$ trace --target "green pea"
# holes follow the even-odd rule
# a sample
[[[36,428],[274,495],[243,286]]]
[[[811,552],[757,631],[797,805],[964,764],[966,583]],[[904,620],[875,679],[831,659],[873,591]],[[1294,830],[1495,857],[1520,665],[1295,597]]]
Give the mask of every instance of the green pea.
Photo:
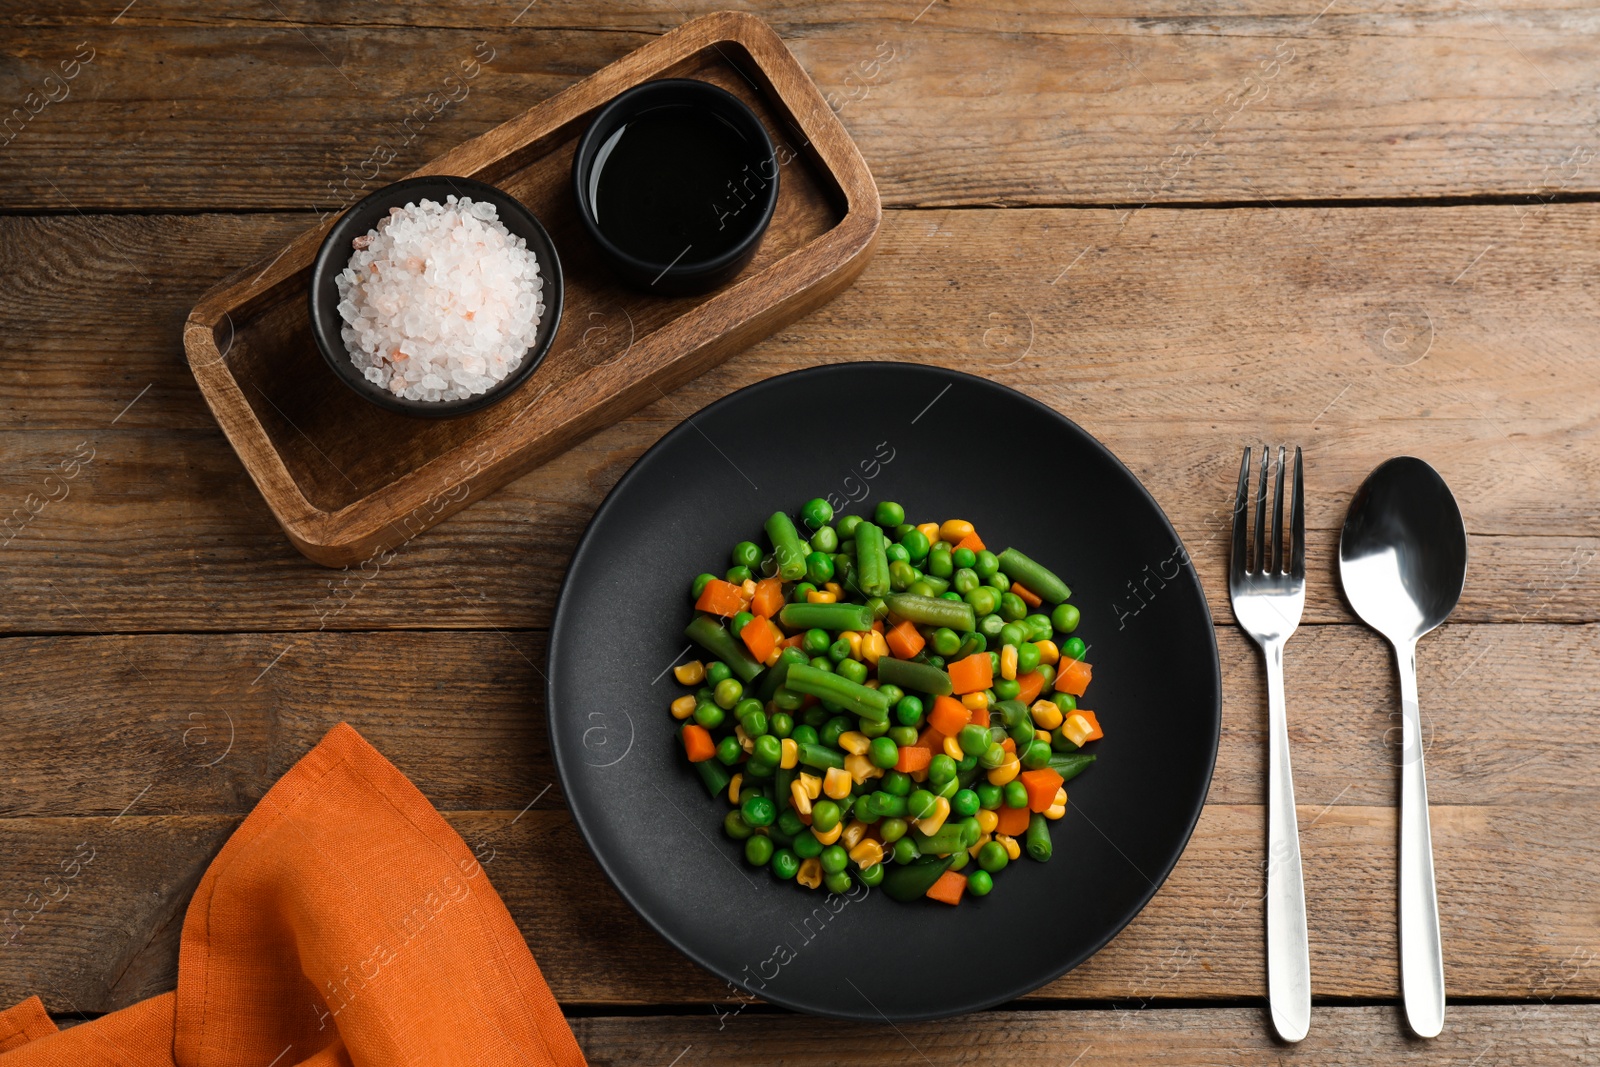
[[[804,505],[801,512],[803,519],[810,528],[820,527],[832,521],[834,514],[834,509],[826,499],[820,498],[814,498]]]
[[[959,789],[951,800],[951,810],[953,815],[964,817],[974,816],[980,807],[978,794],[972,789],[968,788]]]
[[[929,555],[930,542],[924,533],[914,528],[912,528],[900,536],[899,542],[906,550],[910,562],[921,564]]]
[[[992,890],[993,886],[992,876],[987,871],[980,869],[967,874],[966,892],[971,895],[977,897],[987,896]]]
[[[744,691],[742,683],[736,678],[726,678],[716,684],[714,692],[714,699],[716,704],[725,710],[730,709],[742,698]]]
[[[891,563],[898,562],[910,563],[910,558],[908,550],[902,545],[895,543],[891,543],[886,548],[885,552],[888,559]]]
[[[869,670],[866,664],[858,660],[846,658],[838,663],[836,670],[840,676],[858,684],[864,684],[868,677]]]
[[[770,861],[775,850],[772,841],[766,835],[753,835],[745,841],[744,851],[746,860],[752,865],[759,867],[764,866]]]
[[[1014,779],[1003,787],[1004,805],[1009,808],[1024,808],[1028,806],[1029,798],[1025,785],[1019,779]]]
[[[787,711],[775,711],[768,718],[768,729],[771,734],[781,739],[790,737],[795,726],[792,716]]]
[[[980,617],[977,622],[977,632],[985,636],[989,642],[1000,642],[1003,629],[1007,624],[999,615],[991,613]]]
[[[1035,669],[1041,679],[1041,692],[1046,693],[1050,690],[1057,676],[1057,667],[1051,664],[1041,663]]]
[[[829,669],[833,670],[833,665],[849,658],[851,650],[849,642],[841,637],[830,644],[825,657],[829,664]]]
[[[960,787],[959,777],[955,776],[941,783],[933,791],[936,797],[943,798],[947,800],[953,797]],[[958,776],[959,774],[959,764],[958,766]]]
[[[916,576],[909,563],[901,560],[892,560],[888,566],[892,590],[899,592],[906,591],[912,583],[916,581]]]
[[[794,727],[791,737],[799,744],[818,744],[820,740],[817,729],[811,724],[803,724]]]
[[[726,663],[719,660],[713,660],[705,666],[705,679],[708,687],[714,687],[722,681],[733,676],[731,669]]]
[[[831,556],[821,551],[813,551],[806,558],[806,579],[819,586],[833,580],[835,567]]]
[[[907,773],[896,771],[888,771],[879,782],[880,790],[893,796],[906,797],[913,791],[914,783]]]
[[[952,590],[964,596],[981,586],[979,580],[974,572],[968,568],[963,568],[955,571],[951,584]]]
[[[950,579],[955,571],[949,545],[942,547],[936,546],[931,547],[928,555],[927,572],[935,577],[942,579]]]
[[[1064,714],[1077,710],[1077,703],[1076,699],[1073,695],[1062,692],[1053,693],[1050,698]]]
[[[916,726],[895,726],[889,728],[886,734],[888,738],[894,741],[896,745],[903,748],[915,745],[920,734]]]
[[[958,772],[955,760],[945,753],[939,753],[933,757],[930,763],[928,778],[929,782],[935,785],[940,785],[954,779]]]
[[[831,747],[838,747],[839,738],[845,733],[853,729],[855,724],[853,719],[844,715],[836,715],[829,719],[819,732],[819,743]]]
[[[769,866],[775,876],[783,880],[793,879],[797,875],[800,864],[800,859],[794,850],[787,848],[779,848],[772,855]]]
[[[1006,645],[1019,646],[1025,642],[1027,634],[1025,629],[1021,624],[1014,622],[1005,622],[1000,631],[1000,639],[1002,644]]]
[[[1001,592],[1009,591],[1012,583],[1008,576],[1004,572],[998,572],[984,580],[984,584],[989,587]]]
[[[721,726],[725,720],[725,711],[714,703],[698,704],[694,711],[693,716],[696,723],[708,730],[713,730]]]
[[[735,737],[729,736],[723,738],[718,744],[715,757],[726,766],[732,766],[738,762],[743,755],[743,750]]]
[[[733,584],[739,585],[746,581],[753,580],[753,573],[751,568],[741,565],[729,568],[725,575],[725,580]]]
[[[743,817],[739,809],[735,809],[728,812],[724,819],[723,827],[726,834],[736,840],[744,840],[752,836],[754,830]]]
[[[758,792],[741,798],[740,811],[746,823],[753,827],[770,826],[776,818],[776,808],[772,800]]]
[[[814,551],[827,554],[831,557],[833,553],[837,552],[838,538],[836,530],[832,526],[824,525],[814,531],[809,540],[809,545]]]
[[[792,837],[799,834],[807,828],[798,813],[790,806],[784,805],[774,825],[783,833]]]
[[[948,657],[956,654],[961,644],[961,636],[948,627],[939,627],[930,634],[928,642],[929,646],[936,654]]]
[[[828,874],[832,874],[845,870],[849,863],[848,851],[841,845],[836,843],[825,847],[821,854],[820,859],[823,871]]]
[[[980,586],[965,594],[964,599],[973,609],[978,616],[985,616],[995,611],[997,602],[997,595],[994,590]]]
[[[804,704],[804,695],[789,689],[785,686],[781,686],[773,693],[773,703],[782,711],[791,713],[800,710]]]
[[[803,581],[796,584],[790,593],[789,600],[795,603],[807,603],[808,594],[819,591],[813,583]]]
[[[986,751],[990,743],[990,736],[988,728],[984,726],[969,724],[961,728],[957,736],[957,740],[964,753],[980,754]]]
[[[946,658],[935,654],[926,655],[926,661],[928,665],[941,669],[946,667]]]
[[[870,739],[886,736],[890,728],[888,721],[877,721],[860,717],[857,721],[856,730]]]
[[[999,565],[997,557],[992,551],[983,550],[976,553],[972,567],[980,579],[987,580],[999,572]]]
[[[693,599],[698,600],[703,592],[705,587],[710,581],[715,580],[716,576],[709,573],[701,573],[694,580],[691,587]]]
[[[856,876],[865,885],[869,887],[876,887],[880,885],[885,875],[884,865],[879,863],[860,869]]]
[[[845,894],[852,888],[852,879],[847,869],[832,873],[825,873],[823,879],[823,887],[827,892],[835,894]]]
[[[768,718],[764,709],[757,700],[755,709],[743,715],[736,715],[747,736],[753,739],[770,736]],[[741,701],[736,707],[747,705],[748,701]]]
[[[882,820],[878,828],[879,837],[885,845],[891,845],[905,835],[909,829],[909,825],[905,819],[896,817],[889,817]]]
[[[895,527],[905,522],[905,512],[903,507],[897,503],[886,501],[881,501],[876,506],[874,516],[877,525],[888,528]]]
[[[1009,862],[1009,857],[1005,848],[1001,843],[994,841],[986,842],[980,849],[977,858],[978,865],[983,871],[994,873],[1004,869]]]
[[[1072,637],[1063,644],[1060,650],[1063,657],[1074,660],[1081,660],[1086,652],[1086,645],[1080,638]]]
[[[733,547],[730,561],[733,566],[737,567],[741,566],[750,569],[759,565],[763,554],[760,546],[749,540],[740,542]]]
[[[1050,617],[1054,630],[1070,634],[1078,627],[1080,620],[1080,611],[1076,606],[1069,604],[1060,604],[1053,611]]]
[[[899,759],[899,747],[895,742],[887,737],[879,737],[872,740],[868,753],[868,760],[876,767],[887,769],[893,768]]]
[[[895,715],[897,720],[902,726],[913,727],[918,727],[922,724],[924,717],[924,706],[922,700],[914,695],[906,695],[895,704]]]
[[[1037,770],[1048,766],[1053,753],[1050,742],[1043,740],[1035,739],[1024,748],[1020,762],[1025,770]]]
[[[929,581],[925,579],[921,579],[913,582],[906,591],[920,596],[924,596],[932,598],[938,596],[940,591]]]
[[[812,826],[813,830],[823,833],[829,832],[841,822],[842,814],[839,805],[831,799],[821,799],[813,803],[812,814]]]
[[[984,781],[976,786],[974,790],[978,798],[980,808],[986,810],[996,810],[1003,804],[1003,788]]]
[[[827,632],[819,628],[813,628],[804,632],[799,646],[807,657],[824,655],[832,642]]]
[[[899,864],[909,863],[920,857],[920,853],[911,837],[903,836],[893,843],[892,854],[893,861]]]
[[[1049,616],[1039,613],[1031,613],[1024,619],[1022,624],[1027,628],[1029,641],[1038,641],[1049,640],[1052,636],[1054,631]]]
[[[1017,673],[1022,674],[1030,673],[1040,665],[1040,652],[1037,645],[1032,643],[1022,643],[1017,650]]]
[[[1009,622],[1014,622],[1023,619],[1027,613],[1027,605],[1017,593],[1006,592],[999,595],[999,614]]]
[[[764,734],[753,739],[752,759],[774,766],[781,762],[782,754],[781,740],[770,734]]]
[[[975,569],[976,554],[971,548],[959,547],[952,551],[952,563],[959,569]]]
[[[817,858],[825,846],[810,832],[806,832],[795,835],[793,849],[799,858],[804,859]]]
[[[853,539],[857,528],[864,520],[861,516],[853,515],[847,515],[838,519],[835,524],[838,535],[842,541]]]
[[[996,678],[993,683],[993,691],[1000,700],[1013,700],[1017,698],[1021,690],[1020,683],[1013,679]]]
[[[928,790],[918,788],[907,798],[907,818],[914,820],[920,819],[932,813],[936,806],[936,796]]]

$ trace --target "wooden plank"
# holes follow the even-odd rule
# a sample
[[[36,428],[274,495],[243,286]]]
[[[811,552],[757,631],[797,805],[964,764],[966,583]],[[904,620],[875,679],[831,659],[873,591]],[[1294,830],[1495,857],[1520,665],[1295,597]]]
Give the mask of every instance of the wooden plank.
[[[840,1063],[957,1065],[996,1059],[1014,1067],[1160,1067],[1223,1063],[1236,1067],[1275,1067],[1287,1063],[1313,1063],[1326,1067],[1389,1063],[1466,1065],[1475,1061],[1489,1067],[1592,1063],[1600,1010],[1595,1005],[1531,1005],[1512,1007],[1451,1006],[1444,1035],[1426,1043],[1407,1038],[1401,1013],[1394,1007],[1315,1008],[1311,1033],[1305,1043],[1285,1047],[1270,1036],[1263,1012],[1252,1008],[1065,1011],[995,1011],[906,1026],[825,1022],[787,1014],[748,1012],[724,1016],[593,1017],[571,1020],[588,1062],[595,1065],[669,1063],[675,1055],[702,1067],[737,1067],[750,1061],[750,1048],[792,1067],[831,1067]]]
[[[106,1011],[173,986],[183,906],[202,872],[240,817],[231,815],[139,815],[118,818],[25,818],[0,820],[11,879],[3,902],[22,933],[0,953],[0,1001],[39,992],[53,1010]],[[1600,859],[1589,845],[1599,828],[1593,802],[1586,805],[1434,806],[1432,814],[1448,990],[1450,997],[1600,997]],[[490,856],[489,875],[518,922],[558,999],[569,1004],[723,1004],[727,1011],[730,989],[690,963],[637,919],[605,881],[565,812],[536,808],[519,817],[517,811],[446,813],[471,846]],[[1264,812],[1259,806],[1210,805],[1175,872],[1144,912],[1109,946],[1077,970],[1038,991],[1034,998],[1146,1000],[1165,998],[1233,999],[1265,995],[1261,882]],[[1315,996],[1397,997],[1394,808],[1339,806],[1301,811]],[[92,852],[69,896],[31,915],[45,892],[61,893],[61,862]],[[581,925],[581,943],[564,935]]]
[[[5,788],[0,794],[0,817],[115,816],[138,798],[130,814],[241,815],[333,725],[347,720],[393,761],[442,810],[520,809],[539,795],[545,808],[562,804],[544,725],[544,634],[477,632],[405,632],[16,638],[0,639],[0,682],[7,693]],[[1421,643],[1419,662],[1431,801],[1444,805],[1600,804],[1600,743],[1591,738],[1592,664],[1600,654],[1600,625],[1448,626]],[[1396,800],[1397,695],[1389,655],[1379,638],[1356,626],[1305,627],[1291,642],[1287,655],[1290,724],[1298,799],[1314,813],[1332,803],[1384,806]],[[1249,804],[1264,800],[1265,697],[1260,653],[1235,627],[1218,632],[1225,695],[1221,747],[1209,798],[1212,803]],[[664,680],[662,690],[660,714],[678,689]]]
[[[760,5],[846,119],[890,203],[1124,203],[1593,192],[1594,105],[1579,96],[1600,31],[1600,15],[1569,2],[1504,12],[1397,2],[1346,12],[1308,1],[1291,10],[1254,0],[1199,14],[1129,5],[937,5],[833,0],[799,5]],[[559,90],[678,22],[722,5],[710,1],[658,10],[619,2],[480,5],[278,5],[289,14],[218,15],[141,3],[110,28],[105,10],[82,4],[48,15],[18,9],[32,23],[26,48],[0,82],[6,101],[60,97],[21,122],[7,148],[9,206],[29,210],[331,206],[328,190],[394,156],[375,179],[390,179]],[[59,88],[44,81],[84,45],[95,50],[93,61]],[[479,42],[494,51],[470,85],[458,77]]]
[[[1598,538],[1587,501],[1600,494],[1600,458],[1593,432],[1600,394],[1586,359],[1599,302],[1584,280],[1600,268],[1600,207],[1562,204],[1526,220],[1518,208],[1142,210],[1119,226],[1116,212],[1061,210],[889,212],[879,258],[839,300],[407,544],[391,566],[329,573],[296,557],[206,412],[176,350],[182,310],[219,273],[251,261],[307,220],[296,216],[0,219],[0,257],[21,284],[0,295],[0,315],[17,324],[0,346],[29,341],[33,358],[4,360],[0,384],[0,500],[23,531],[4,548],[15,563],[0,619],[6,630],[49,631],[535,626],[546,624],[563,563],[604,492],[660,434],[717,397],[780,371],[867,356],[930,362],[978,372],[1041,397],[1100,437],[1147,483],[1190,547],[1220,618],[1227,618],[1223,555],[1240,445],[1283,440],[1307,448],[1313,581],[1308,621],[1347,621],[1330,568],[1344,504],[1367,471],[1393,453],[1412,452],[1436,463],[1457,491],[1472,535],[1472,570],[1458,619],[1588,621],[1599,617]],[[30,520],[16,514],[83,442],[95,452],[67,493]],[[97,234],[126,260],[89,255]]]

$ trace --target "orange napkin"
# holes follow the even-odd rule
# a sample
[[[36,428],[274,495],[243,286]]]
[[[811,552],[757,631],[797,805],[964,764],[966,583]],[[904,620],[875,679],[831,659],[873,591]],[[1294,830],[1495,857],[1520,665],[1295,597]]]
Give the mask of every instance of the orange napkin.
[[[467,845],[405,777],[346,724],[338,725],[266,794],[213,861],[188,908],[182,933],[177,990],[58,1033],[37,996],[0,1014],[0,1066],[241,1067],[380,1067],[515,1064],[582,1065],[585,1059],[515,924]]]

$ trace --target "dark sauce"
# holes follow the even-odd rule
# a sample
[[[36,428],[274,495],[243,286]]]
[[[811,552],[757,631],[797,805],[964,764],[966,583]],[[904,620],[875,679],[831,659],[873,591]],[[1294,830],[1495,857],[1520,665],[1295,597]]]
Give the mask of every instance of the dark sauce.
[[[707,261],[735,247],[761,219],[755,199],[771,178],[774,163],[727,121],[709,109],[690,105],[667,105],[644,112],[619,129],[600,147],[590,181],[589,195],[601,232],[620,249],[649,263],[665,265]]]

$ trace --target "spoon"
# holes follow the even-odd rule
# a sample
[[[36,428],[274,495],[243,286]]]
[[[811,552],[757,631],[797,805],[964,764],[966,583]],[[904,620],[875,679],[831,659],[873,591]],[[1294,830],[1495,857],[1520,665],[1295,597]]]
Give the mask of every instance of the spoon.
[[[1393,645],[1399,666],[1403,739],[1401,766],[1399,886],[1399,927],[1402,988],[1408,1024],[1419,1037],[1430,1038],[1442,1032],[1445,1004],[1442,951],[1432,854],[1417,687],[1415,647],[1418,639],[1441,624],[1456,606],[1464,584],[1467,554],[1466,533],[1459,508],[1447,484],[1429,464],[1413,457],[1397,457],[1380,464],[1367,478],[1351,502],[1340,542],[1340,572],[1344,591],[1355,613]]]

